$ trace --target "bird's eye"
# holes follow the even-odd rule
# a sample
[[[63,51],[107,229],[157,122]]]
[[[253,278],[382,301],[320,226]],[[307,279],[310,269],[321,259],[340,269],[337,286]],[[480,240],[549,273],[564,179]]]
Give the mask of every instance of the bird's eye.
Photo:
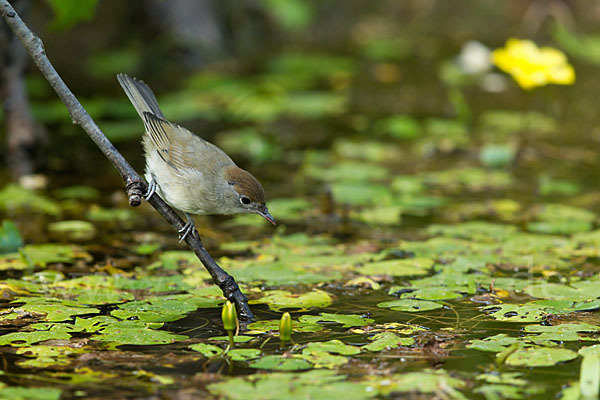
[[[241,196],[240,201],[241,203],[245,205],[249,205],[251,202],[251,201],[248,197],[244,196]]]

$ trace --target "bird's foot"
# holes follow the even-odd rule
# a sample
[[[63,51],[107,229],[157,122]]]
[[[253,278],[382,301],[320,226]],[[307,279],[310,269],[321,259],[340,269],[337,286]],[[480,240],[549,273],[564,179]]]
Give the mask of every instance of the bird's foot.
[[[193,220],[191,216],[186,213],[187,220],[186,224],[177,232],[180,234],[180,239],[179,241],[180,243],[185,240],[185,239],[189,234],[195,230],[195,225]]]
[[[146,192],[143,196],[146,201],[148,201],[156,191],[157,185],[156,181],[153,178],[149,183],[148,188]]]

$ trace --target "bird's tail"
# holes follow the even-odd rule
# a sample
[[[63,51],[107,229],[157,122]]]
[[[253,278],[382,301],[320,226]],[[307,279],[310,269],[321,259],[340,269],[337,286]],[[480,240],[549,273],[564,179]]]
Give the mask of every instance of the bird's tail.
[[[144,119],[143,112],[149,112],[157,117],[163,119],[165,118],[160,109],[158,103],[154,94],[148,85],[142,81],[122,73],[117,75],[117,79],[141,118]]]

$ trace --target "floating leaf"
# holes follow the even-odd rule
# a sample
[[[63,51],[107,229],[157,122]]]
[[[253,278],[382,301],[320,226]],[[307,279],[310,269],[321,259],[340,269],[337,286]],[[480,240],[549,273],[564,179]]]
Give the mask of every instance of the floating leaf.
[[[548,314],[546,307],[531,303],[523,305],[513,304],[504,304],[481,308],[482,310],[497,320],[511,322],[536,322],[542,320],[544,316]]]
[[[377,306],[383,308],[390,308],[395,311],[416,312],[423,311],[427,311],[436,309],[444,307],[443,305],[435,302],[422,300],[418,300],[400,299],[401,300],[385,301],[387,302],[378,303]]]
[[[571,350],[562,348],[536,347],[528,347],[526,348],[521,348],[516,350],[508,356],[505,362],[507,365],[516,366],[540,367],[547,366],[551,366],[563,362],[569,361],[577,357],[577,353]]]
[[[370,351],[375,352],[381,351],[387,349],[395,348],[399,346],[409,346],[415,344],[415,339],[410,337],[406,338],[399,337],[399,336],[392,332],[383,332],[375,335],[371,339],[372,343],[362,346],[362,348]]]
[[[342,314],[321,313],[320,315],[304,315],[299,318],[299,321],[311,324],[321,322],[331,322],[340,323],[344,327],[362,326],[374,322],[372,319],[359,316],[360,315]]]
[[[333,300],[329,294],[321,290],[315,289],[313,291],[302,294],[292,294],[290,291],[278,290],[265,291],[260,299],[252,300],[248,303],[255,304],[268,304],[270,309],[277,311],[288,308],[299,308],[305,310],[314,307],[325,307],[331,304]]]
[[[0,226],[0,254],[14,252],[18,250],[23,244],[23,240],[16,225],[12,221],[8,220],[2,220],[2,226]]]
[[[225,397],[232,400],[246,400],[250,398],[259,398],[265,400],[294,399],[328,399],[341,397],[347,400],[358,400],[367,399],[377,396],[377,391],[365,383],[348,381],[346,376],[333,371],[325,370],[315,370],[299,373],[255,374],[242,377],[230,377],[222,382],[215,383],[208,385],[208,389],[213,395]]]
[[[249,333],[255,334],[259,334],[270,332],[274,333],[278,332],[279,328],[279,320],[265,320],[254,322],[248,325]],[[317,332],[325,330],[322,325],[312,322],[294,321],[292,325],[292,332]]]
[[[9,214],[20,212],[38,212],[54,216],[59,215],[61,211],[57,203],[50,199],[42,195],[14,184],[9,184],[0,190],[0,210],[1,210]]]
[[[91,223],[87,221],[73,220],[68,221],[61,221],[49,224],[48,227],[49,232],[57,236],[67,238],[65,239],[76,241],[84,241],[91,240],[95,236],[96,232],[95,226]]]
[[[214,356],[219,355],[223,353],[223,349],[215,345],[204,343],[199,343],[188,346],[191,349],[200,353],[204,355],[205,357],[210,358]]]
[[[20,400],[59,400],[62,392],[61,389],[50,387],[28,387],[12,386],[10,387],[6,387],[0,388],[0,397],[5,399]]]
[[[269,355],[261,358],[260,359],[249,364],[251,368],[272,370],[287,371],[307,370],[313,368],[312,364],[300,356],[296,355],[292,355],[291,357],[287,357],[278,355]]]
[[[414,258],[412,259],[404,259],[390,260],[368,263],[357,269],[360,274],[367,275],[379,275],[402,276],[412,276],[425,275],[429,274],[434,262],[432,259],[426,258]]]
[[[474,339],[470,341],[467,347],[483,351],[500,352],[504,350],[509,346],[520,341],[518,338],[508,336],[505,334],[498,334],[482,339]]]

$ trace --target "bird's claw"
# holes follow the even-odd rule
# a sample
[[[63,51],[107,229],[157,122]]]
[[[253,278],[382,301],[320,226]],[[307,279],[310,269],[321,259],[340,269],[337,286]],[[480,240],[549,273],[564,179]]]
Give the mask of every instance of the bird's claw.
[[[143,196],[146,201],[148,201],[156,191],[156,189],[157,185],[155,180],[153,178],[149,183],[148,188],[146,192]]]
[[[179,243],[180,243],[185,240],[185,239],[195,228],[193,221],[188,220],[186,223],[178,232],[180,234],[180,238]]]

